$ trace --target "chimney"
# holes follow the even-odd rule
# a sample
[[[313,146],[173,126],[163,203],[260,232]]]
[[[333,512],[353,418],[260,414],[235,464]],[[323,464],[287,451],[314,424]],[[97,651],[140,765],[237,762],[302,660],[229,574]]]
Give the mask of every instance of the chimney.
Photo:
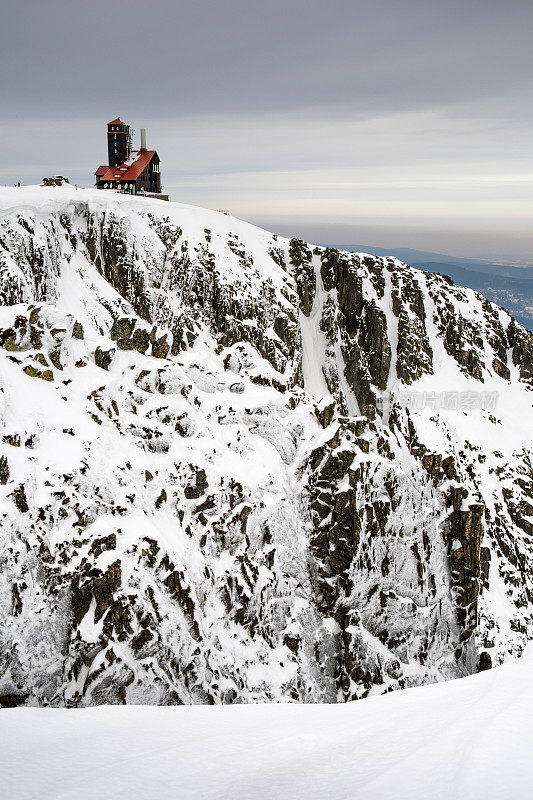
[[[141,129],[140,133],[141,139],[141,150],[146,150],[146,129],[142,128]]]

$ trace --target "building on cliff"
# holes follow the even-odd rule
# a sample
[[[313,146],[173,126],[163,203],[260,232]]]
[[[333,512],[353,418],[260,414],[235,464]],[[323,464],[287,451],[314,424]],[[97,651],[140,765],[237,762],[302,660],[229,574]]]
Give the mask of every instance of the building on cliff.
[[[141,146],[139,150],[132,150],[132,132],[129,125],[123,122],[119,117],[107,124],[108,156],[108,165],[99,166],[95,173],[96,179],[96,188],[101,189],[113,189],[126,194],[156,196],[162,199],[168,200],[168,196],[161,194],[160,160],[156,150],[147,150],[146,143],[146,130],[141,128]]]

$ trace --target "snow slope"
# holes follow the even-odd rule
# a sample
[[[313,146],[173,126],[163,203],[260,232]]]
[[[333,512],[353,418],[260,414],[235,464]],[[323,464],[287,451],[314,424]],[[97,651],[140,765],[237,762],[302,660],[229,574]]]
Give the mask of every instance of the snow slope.
[[[393,260],[337,251],[281,238],[236,219],[204,209],[93,190],[27,187],[0,190],[0,705],[86,706],[104,703],[157,704],[342,701],[469,674],[520,654],[533,633],[533,427],[532,423],[533,337],[483,297]]]
[[[286,800],[385,800],[451,800],[458,797],[474,800],[510,800],[531,795],[531,754],[533,750],[533,652],[530,648],[520,660],[479,675],[340,705],[274,705],[162,708],[133,706],[125,708],[107,707],[80,710],[12,709],[0,713],[2,795],[10,800],[93,800],[158,800],[169,796],[183,800]]]

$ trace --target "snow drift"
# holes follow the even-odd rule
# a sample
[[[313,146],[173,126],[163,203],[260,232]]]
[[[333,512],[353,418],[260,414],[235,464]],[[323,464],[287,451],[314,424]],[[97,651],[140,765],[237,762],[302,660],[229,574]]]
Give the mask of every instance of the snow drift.
[[[186,800],[228,800],[235,797],[250,800],[383,800],[388,797],[397,800],[448,800],[455,797],[490,800],[531,796],[531,771],[533,696],[532,682],[533,654],[530,649],[519,661],[465,679],[398,692],[343,705],[263,705],[208,708],[103,707],[83,710],[13,709],[0,714],[0,763],[4,794],[12,800],[72,800],[82,798],[143,800],[171,796]]]

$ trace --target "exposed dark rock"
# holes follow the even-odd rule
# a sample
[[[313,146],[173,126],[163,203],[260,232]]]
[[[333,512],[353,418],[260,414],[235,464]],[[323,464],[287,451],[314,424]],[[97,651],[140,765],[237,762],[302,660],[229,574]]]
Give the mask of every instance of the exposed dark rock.
[[[335,412],[335,407],[336,405],[334,400],[330,401],[325,400],[322,403],[315,407],[315,414],[318,420],[323,428],[327,428],[331,423],[333,419]]]
[[[208,487],[208,484],[205,470],[201,469],[195,469],[195,482],[185,487],[184,494],[187,499],[196,499],[203,495]]]
[[[155,503],[156,508],[159,509],[163,503],[167,501],[167,494],[164,488],[161,490],[160,494],[156,500]]]
[[[326,481],[331,481],[340,479],[346,473],[354,458],[354,453],[349,450],[344,450],[342,451],[330,454],[319,473],[319,480]]]
[[[122,339],[130,339],[133,333],[136,323],[135,319],[119,318],[114,321],[110,331],[110,337],[114,342]]]
[[[145,354],[150,344],[150,336],[147,330],[138,328],[133,334],[132,341],[132,347],[135,351]]]
[[[92,587],[90,582],[80,584],[80,575],[74,575],[71,584],[71,604],[75,627],[79,625],[87,612],[90,606],[92,598]]]
[[[382,310],[377,307],[371,300],[365,307],[357,322],[357,329],[352,336],[345,337],[342,351],[345,363],[345,376],[357,399],[360,406],[376,405],[376,396],[375,387],[382,390],[386,389],[391,360],[391,349],[387,334],[386,318]],[[349,297],[344,301],[351,307]],[[346,332],[350,334],[350,326],[347,325]]]
[[[0,708],[14,708],[19,707],[24,705],[30,694],[10,693],[12,694],[8,694],[0,695]]]
[[[483,369],[481,357],[478,350],[482,347],[482,341],[473,328],[471,323],[460,316],[453,317],[450,315],[445,331],[443,342],[447,351],[458,363],[466,374],[478,380],[483,381]]]
[[[478,670],[479,672],[487,670],[492,668],[492,661],[490,653],[486,651],[482,651],[479,658],[479,663]]]
[[[55,367],[59,370],[63,370],[63,366],[60,359],[60,351],[56,350],[49,353],[49,357],[52,364]]]
[[[311,262],[312,254],[307,244],[298,239],[291,239],[289,246],[289,254],[292,265],[295,269],[297,288],[300,303],[300,307],[305,316],[309,316],[313,305],[316,289],[316,279],[314,269]]]
[[[75,320],[72,331],[72,336],[74,339],[83,340],[84,338],[84,331],[83,327],[81,323]]]
[[[89,550],[89,553],[93,555],[95,559],[105,551],[112,550],[116,549],[116,533],[111,533],[106,537],[102,537],[93,541]]]
[[[510,347],[512,347],[512,363],[519,368],[520,378],[531,386],[533,386],[533,334],[530,332],[518,326],[514,319],[512,319],[507,331],[507,337]]]
[[[168,343],[166,335],[163,335],[153,343],[152,348],[152,354],[154,357],[163,359],[166,358],[170,350],[170,344]]]
[[[287,313],[282,313],[277,315],[274,321],[274,330],[281,340],[289,346],[293,351],[296,346],[296,340],[298,329],[295,320],[290,318]]]
[[[13,499],[13,501],[20,512],[25,513],[29,512],[29,508],[25,491],[25,487],[21,485],[12,492],[11,496]]]
[[[430,476],[434,478],[438,478],[440,474],[442,466],[442,455],[438,454],[428,453],[422,456],[422,463],[424,467]]]
[[[95,364],[104,370],[108,370],[112,362],[115,351],[114,349],[104,350],[100,347],[97,347],[95,351]]]
[[[396,372],[398,378],[408,385],[420,378],[424,374],[433,374],[433,354],[423,320],[419,316],[409,317],[403,309],[398,318],[398,344],[397,349]],[[424,310],[417,307],[419,314]]]
[[[32,365],[28,365],[23,368],[24,373],[30,377],[34,377],[39,378],[46,381],[53,381],[54,377],[53,372],[48,369],[43,371],[39,370]]]
[[[473,504],[466,510],[454,510],[448,520],[448,530],[447,534],[449,546],[451,572],[457,595],[459,624],[469,632],[477,622],[477,599],[479,591],[479,578],[481,573],[480,550],[481,541],[483,536],[483,523],[484,507],[479,504]]]
[[[366,417],[366,419],[372,422],[376,419],[376,409],[374,405],[370,404],[371,405],[363,405],[361,409],[361,413]]]
[[[0,456],[0,485],[6,485],[8,482],[10,474],[8,462],[7,458],[4,456]]]
[[[95,617],[96,622],[112,604],[114,597],[114,593],[121,587],[121,562],[117,559],[100,578],[96,578],[93,583],[93,591],[96,602]]]
[[[153,635],[148,629],[144,629],[132,638],[131,644],[133,651],[136,653],[141,650],[151,641],[153,640]]]
[[[505,380],[509,380],[510,376],[510,371],[507,365],[498,359],[496,358],[492,361],[492,365],[494,372]]]
[[[455,463],[453,456],[450,456],[443,458],[441,465],[443,471],[446,478],[453,480],[457,479],[457,471]]]

